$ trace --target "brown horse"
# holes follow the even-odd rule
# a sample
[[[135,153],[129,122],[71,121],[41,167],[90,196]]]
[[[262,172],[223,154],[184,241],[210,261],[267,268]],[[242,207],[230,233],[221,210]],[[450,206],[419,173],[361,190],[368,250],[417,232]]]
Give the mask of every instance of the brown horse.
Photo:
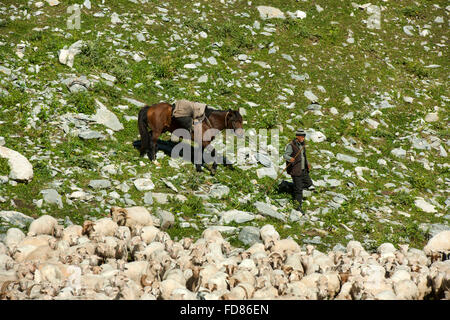
[[[149,106],[145,106],[139,111],[138,118],[138,127],[141,138],[140,155],[143,156],[148,151],[148,156],[150,160],[156,160],[157,145],[157,141],[160,135],[165,132],[173,132],[177,129],[182,128],[172,116],[174,106],[168,103],[160,103]],[[244,132],[242,126],[243,120],[238,110],[217,110],[206,108],[205,113],[205,117],[202,123],[202,132],[204,133],[209,129],[215,129],[219,131],[226,129],[233,129],[238,137],[242,137]],[[210,144],[214,137],[209,137],[203,136],[201,143],[200,140],[202,154],[204,149]],[[215,157],[215,150],[213,149],[210,154],[214,159],[212,171],[215,172],[217,165]],[[196,163],[196,167],[197,171],[201,171],[201,164]],[[194,142],[194,130],[191,131],[190,138]]]

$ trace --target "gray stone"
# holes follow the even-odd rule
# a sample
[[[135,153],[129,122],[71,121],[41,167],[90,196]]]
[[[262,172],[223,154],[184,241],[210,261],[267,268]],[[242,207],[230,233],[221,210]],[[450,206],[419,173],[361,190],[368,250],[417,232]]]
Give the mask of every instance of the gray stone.
[[[338,251],[346,253],[347,251],[346,247],[341,244],[342,243],[337,243],[332,249],[333,252],[340,252]]]
[[[20,153],[6,147],[0,146],[0,158],[5,158],[8,160],[8,164],[10,168],[9,178],[13,180],[20,181],[26,181],[28,182],[32,180],[33,176],[33,167],[29,161]]]
[[[242,223],[250,221],[252,221],[255,217],[254,215],[247,212],[241,211],[234,209],[222,213],[221,215],[221,219],[223,223],[227,224],[231,222]]]
[[[82,91],[87,91],[90,86],[90,81],[85,77],[87,76],[82,76],[78,77],[73,77],[65,79],[61,82],[67,86],[70,92],[74,93]]]
[[[244,227],[243,227],[238,236],[238,239],[246,245],[251,246],[256,243],[262,243],[262,241],[260,238],[260,230],[256,227],[250,226],[246,226]]]
[[[84,139],[82,140],[97,139],[104,139],[105,137],[104,135],[97,131],[93,130],[87,130],[83,131],[78,134],[79,138]]]
[[[173,226],[175,222],[175,218],[173,214],[171,212],[164,210],[158,210],[157,213],[157,215],[160,220],[160,226],[162,230],[166,230],[172,226]]]
[[[46,189],[44,190],[43,190],[39,193],[43,194],[43,200],[47,203],[52,204],[56,204],[61,209],[63,208],[63,204],[61,195],[54,189]]]
[[[311,90],[307,90],[305,91],[304,92],[304,96],[312,102],[317,102],[318,98]]]
[[[357,158],[347,155],[346,155],[339,153],[336,156],[337,160],[343,161],[351,163],[355,163],[359,160]]]
[[[272,206],[266,203],[257,201],[259,202],[255,202],[254,205],[260,214],[264,216],[269,216],[283,221],[286,222],[286,219],[283,214],[280,213],[273,209]]]
[[[209,194],[212,197],[220,199],[228,195],[230,191],[229,187],[219,184],[214,184],[211,188]]]
[[[256,153],[255,156],[256,160],[266,167],[268,167],[269,168],[273,166],[272,162],[268,156],[261,153]]]
[[[236,227],[226,226],[211,226],[207,229],[216,230],[222,233],[230,234],[235,233],[238,229]]]
[[[149,179],[145,178],[139,178],[134,181],[134,184],[137,190],[143,192],[141,191],[146,191],[153,190],[155,186],[153,182]]]
[[[415,206],[422,210],[423,211],[429,213],[436,213],[437,211],[435,208],[435,206],[427,202],[422,198],[417,196],[414,202]]]
[[[266,6],[258,6],[257,9],[259,12],[261,19],[265,20],[268,19],[276,18],[285,19],[285,16],[283,12],[279,9],[274,7]]]
[[[274,179],[277,177],[277,172],[276,172],[274,167],[270,167],[272,168],[261,168],[256,170],[257,175],[260,179],[267,176]]]
[[[152,192],[146,192],[144,195],[143,201],[144,199],[144,204],[148,205],[152,205],[153,203],[153,197]]]
[[[99,107],[96,112],[96,114],[91,118],[95,121],[100,124],[102,124],[111,129],[115,131],[118,131],[124,129],[124,127],[122,123],[120,123],[120,122],[115,114],[107,109],[101,102],[96,99],[95,101]]]
[[[433,237],[443,231],[450,230],[450,226],[448,225],[436,223],[432,224],[428,224],[425,223],[421,224],[420,223],[419,228],[424,232],[428,230],[431,237]]]
[[[144,103],[131,98],[124,97],[123,99],[132,104],[138,107],[143,107],[147,104]]]
[[[108,180],[104,179],[101,179],[97,180],[91,180],[89,184],[89,188],[90,187],[94,189],[103,189],[110,188],[111,186],[111,182]]]
[[[11,71],[10,69],[0,65],[0,72],[1,72],[9,76],[10,74],[11,76]]]
[[[302,216],[302,213],[299,211],[292,209],[289,216],[289,221],[293,222],[297,222],[301,220]]]
[[[25,228],[34,221],[34,219],[22,213],[15,211],[0,211],[0,220],[9,224],[20,227],[21,228]]]

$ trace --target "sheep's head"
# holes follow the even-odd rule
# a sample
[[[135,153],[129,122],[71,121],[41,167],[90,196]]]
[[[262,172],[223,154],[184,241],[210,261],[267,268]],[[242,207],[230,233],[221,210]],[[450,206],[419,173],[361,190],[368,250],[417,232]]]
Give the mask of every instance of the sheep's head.
[[[85,220],[82,226],[82,235],[87,235],[89,238],[90,234],[94,231],[94,222],[89,220]]]
[[[193,243],[193,239],[191,238],[183,238],[181,242],[181,243],[183,247],[183,249],[188,250],[190,249]]]
[[[283,261],[283,258],[280,253],[276,252],[272,252],[269,256],[269,260],[271,265],[273,269],[278,269],[279,265],[280,267]]]
[[[120,226],[124,226],[126,223],[127,217],[127,213],[126,209],[118,207],[111,207],[110,211],[110,215],[113,221],[114,221]]]

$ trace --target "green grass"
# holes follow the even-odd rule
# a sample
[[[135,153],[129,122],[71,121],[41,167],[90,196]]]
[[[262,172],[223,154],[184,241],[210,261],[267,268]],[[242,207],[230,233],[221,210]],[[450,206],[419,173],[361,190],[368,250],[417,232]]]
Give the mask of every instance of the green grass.
[[[280,135],[281,147],[291,139],[296,127],[313,128],[325,134],[327,141],[319,143],[309,142],[309,162],[323,167],[310,172],[315,181],[326,176],[343,181],[337,188],[322,187],[304,206],[311,211],[325,208],[333,197],[325,191],[341,193],[350,198],[340,208],[318,216],[319,222],[285,223],[269,218],[232,226],[273,224],[283,237],[297,236],[299,243],[314,236],[314,229],[328,231],[318,248],[325,250],[339,242],[345,245],[348,232],[341,226],[341,222],[353,229],[353,238],[362,242],[369,236],[372,248],[388,240],[396,245],[409,238],[410,246],[422,248],[427,236],[417,228],[420,223],[449,223],[441,215],[445,213],[446,186],[435,177],[450,178],[446,159],[437,150],[425,151],[425,156],[413,149],[405,136],[418,133],[422,138],[438,137],[448,153],[446,142],[450,136],[447,126],[449,89],[447,80],[448,54],[444,47],[436,46],[449,34],[444,24],[433,23],[436,16],[445,16],[445,1],[421,1],[383,2],[381,30],[369,30],[362,21],[369,17],[366,11],[353,8],[350,2],[330,1],[303,2],[274,0],[270,5],[289,11],[304,10],[307,14],[306,19],[261,20],[255,6],[268,4],[258,0],[250,6],[245,2],[237,2],[232,5],[203,1],[197,7],[180,0],[174,0],[168,8],[170,21],[163,21],[157,1],[137,6],[129,1],[114,1],[82,10],[81,30],[66,30],[67,6],[80,1],[72,1],[53,7],[45,6],[45,13],[26,20],[0,18],[0,41],[7,44],[0,47],[1,64],[15,71],[13,77],[2,76],[0,86],[8,95],[0,94],[0,136],[5,138],[6,145],[32,160],[35,176],[32,182],[15,186],[1,185],[0,195],[8,200],[1,205],[3,210],[17,210],[35,217],[47,213],[63,218],[67,215],[79,224],[88,216],[101,216],[111,206],[109,192],[116,191],[123,197],[123,192],[114,188],[106,192],[104,205],[95,199],[64,204],[64,209],[45,205],[40,210],[32,202],[41,198],[40,191],[59,181],[58,191],[63,197],[79,187],[97,197],[103,193],[87,188],[90,180],[102,178],[101,168],[112,163],[122,172],[107,178],[118,183],[127,183],[131,188],[128,194],[137,205],[143,205],[143,194],[134,188],[133,180],[149,172],[156,186],[155,192],[173,193],[159,179],[179,175],[173,182],[189,200],[185,204],[175,200],[165,205],[154,204],[151,209],[159,207],[184,215],[200,229],[173,227],[168,232],[173,237],[199,237],[204,228],[199,215],[208,213],[204,201],[192,195],[210,184],[219,183],[230,187],[230,194],[223,199],[207,201],[222,205],[223,210],[236,209],[256,213],[253,202],[289,198],[288,205],[279,207],[279,211],[288,214],[294,205],[287,194],[272,190],[265,195],[265,187],[274,181],[269,178],[258,179],[254,168],[243,170],[219,166],[216,176],[196,173],[192,164],[183,164],[180,170],[170,167],[168,157],[159,160],[160,167],[141,157],[131,144],[139,138],[136,121],[126,121],[125,116],[137,116],[138,108],[121,99],[128,97],[150,104],[184,98],[208,103],[215,108],[223,109],[244,107],[247,111],[245,128],[284,128]],[[118,116],[125,128],[103,141],[87,141],[65,134],[58,125],[59,116],[68,112],[94,114],[96,109],[96,98]],[[115,76],[117,81],[112,88],[100,79],[86,91],[71,94],[60,81],[72,75],[85,76],[92,81],[103,72]],[[58,51],[81,39],[87,43],[75,58],[73,69],[58,63]],[[426,214],[413,205],[416,196],[435,199],[442,207],[437,215]],[[310,102],[302,93],[311,89],[319,98],[322,115],[314,115],[305,109]],[[430,25],[430,35],[423,37],[419,35],[407,36],[402,28],[406,25]],[[5,0],[5,16],[18,15],[10,4],[31,13],[38,9],[32,5]],[[356,165],[340,162],[319,152],[325,150],[359,157]],[[372,209],[389,206],[393,212],[382,217],[402,224],[381,223]],[[355,140],[364,153],[357,155],[343,147],[341,137]],[[386,95],[394,108],[380,110],[382,115],[372,115],[373,105],[382,102]],[[254,63],[244,63],[237,60],[238,54],[247,54],[252,61],[264,61],[272,68],[264,69]],[[354,168],[357,164],[375,170],[377,175],[364,171],[365,182],[357,179]],[[440,121],[429,123],[419,122],[437,107]],[[128,25],[110,25],[110,12],[117,12]],[[390,154],[397,146],[409,151],[406,159],[397,159]],[[389,182],[410,188],[409,192],[387,189],[383,186]],[[16,45],[26,42],[25,57],[20,59],[15,55]],[[362,121],[369,118],[386,124],[372,130]],[[308,74],[310,78],[302,82],[292,79],[290,73]],[[435,165],[428,171],[417,160],[424,158]],[[0,175],[8,175],[7,163],[0,159]],[[354,213],[355,209],[369,215],[369,221],[363,221]],[[151,40],[139,42],[134,35],[139,31]],[[354,44],[343,45],[349,36],[349,29],[353,32]],[[184,64],[201,62],[197,69],[185,69]],[[271,36],[260,34],[266,27],[276,29]],[[218,65],[211,65],[202,59],[215,56]],[[106,133],[104,125],[91,125],[92,129]],[[32,109],[41,103],[41,111],[32,118]],[[102,11],[108,7],[105,17],[94,17],[93,13]],[[230,235],[231,244],[242,245],[235,235]],[[40,73],[27,71],[33,65],[40,65]],[[355,118],[346,120],[341,117],[352,110]],[[208,75],[208,83],[196,82],[201,75]],[[403,96],[414,97],[412,105],[403,101]],[[129,109],[123,111],[113,108],[128,103]],[[137,52],[144,60],[137,62],[131,57]],[[354,102],[349,106],[342,101],[346,95]],[[257,19],[262,28],[250,30]],[[387,160],[387,166],[378,165],[379,158]],[[338,110],[338,116],[329,113],[332,106]],[[410,214],[410,218],[397,214],[399,210]],[[176,32],[182,40],[170,41]],[[289,54],[294,62],[286,60],[281,54]],[[238,201],[251,194],[250,202]],[[21,200],[16,208],[9,200]],[[278,47],[277,53],[268,54],[272,47]],[[204,31],[208,38],[194,37]],[[327,92],[319,92],[317,85],[323,86]],[[247,102],[257,103],[258,107],[249,107]],[[147,18],[155,21],[153,25],[146,24]],[[32,29],[51,26],[39,32]],[[316,3],[325,10],[318,13]],[[436,63],[440,68],[425,68]],[[295,102],[294,109],[285,107]],[[380,155],[368,147],[379,149]],[[293,129],[286,127],[288,119]],[[287,87],[294,95],[284,92]],[[111,203],[126,206],[118,201]]]

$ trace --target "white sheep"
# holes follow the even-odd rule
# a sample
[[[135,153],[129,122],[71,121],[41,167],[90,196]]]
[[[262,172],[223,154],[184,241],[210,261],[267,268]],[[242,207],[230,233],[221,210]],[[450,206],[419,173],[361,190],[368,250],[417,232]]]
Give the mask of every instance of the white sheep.
[[[29,227],[28,234],[26,235],[31,236],[33,236],[43,234],[50,235],[58,237],[61,235],[62,231],[62,226],[58,226],[58,222],[54,217],[47,215],[43,215],[37,219],[32,222]]]
[[[154,241],[157,235],[160,231],[159,229],[153,226],[145,226],[140,230],[140,234],[139,235],[146,245]]]
[[[186,286],[186,279],[181,269],[177,268],[172,268],[174,269],[167,270],[164,274],[162,280],[172,279],[178,282],[184,286]]]
[[[118,224],[110,218],[103,218],[94,222],[88,220],[83,223],[82,232],[83,235],[88,235],[89,239],[93,239],[95,237],[113,237],[118,229]]]
[[[424,248],[424,250],[427,255],[431,255],[433,253],[450,253],[450,230],[446,230],[439,233],[430,239],[427,244]]]
[[[78,240],[78,238],[82,236],[83,227],[78,225],[70,225],[63,230],[62,235],[62,240],[66,241],[68,242],[70,246],[75,245],[77,244]]]
[[[397,281],[395,282],[393,287],[396,295],[398,299],[413,300],[417,299],[419,296],[419,291],[417,287],[414,282],[408,279],[402,279],[404,280]]]
[[[173,291],[176,289],[185,289],[185,287],[177,281],[176,281],[172,279],[166,279],[168,280],[163,280],[160,284],[160,288],[161,298],[165,300],[169,300]]]
[[[124,273],[128,278],[137,283],[139,283],[141,279],[142,276],[147,273],[149,267],[149,263],[146,261],[133,261],[126,264],[125,263],[124,269]]]
[[[120,226],[126,226],[133,230],[137,226],[153,226],[153,220],[148,210],[144,207],[134,206],[136,207],[124,208],[116,207],[112,207],[110,211],[112,219]]]
[[[260,230],[260,236],[264,243],[265,244],[269,243],[271,241],[275,241],[280,239],[280,235],[279,234],[272,225],[268,224],[266,225],[264,225]]]

